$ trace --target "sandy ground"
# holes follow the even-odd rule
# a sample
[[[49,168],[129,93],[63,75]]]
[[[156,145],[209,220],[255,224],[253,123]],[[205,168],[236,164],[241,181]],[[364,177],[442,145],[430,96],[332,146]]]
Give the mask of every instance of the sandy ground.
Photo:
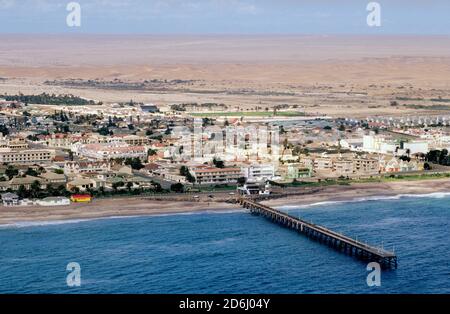
[[[340,116],[345,108],[348,117],[364,117],[378,114],[395,116],[418,112],[410,109],[390,107],[390,101],[397,97],[414,98],[450,98],[450,36],[216,36],[60,36],[0,35],[0,79],[0,93],[14,94],[20,92],[27,94],[48,93],[68,93],[105,102],[138,101],[165,105],[175,103],[197,102],[202,103],[212,102],[223,103],[229,106],[253,109],[257,106],[266,107],[282,104],[294,104],[304,107],[307,113]],[[192,86],[180,86],[180,91],[108,90],[44,85],[45,80],[79,79],[91,79],[110,80],[118,79],[128,82],[141,82],[145,80],[197,80]],[[253,90],[260,94],[250,95],[235,92],[241,89]],[[208,94],[198,90],[209,90]],[[431,103],[419,102],[426,105]]]
[[[50,207],[33,206],[27,207],[0,207],[0,225],[5,224],[12,224],[22,222],[50,221],[90,219],[109,217],[136,216],[145,216],[165,214],[172,214],[213,210],[217,211],[221,210],[240,209],[236,205],[225,203],[187,202],[178,202],[158,201],[148,200],[140,198],[132,199],[127,198],[125,199],[107,199],[95,200],[91,203],[85,204],[71,204],[70,206]]]
[[[232,204],[220,202],[186,202],[158,201],[140,198],[128,199],[100,199],[88,204],[74,204],[62,207],[0,207],[0,224],[12,224],[25,222],[70,220],[128,216],[148,216],[162,214],[176,214],[190,212],[234,210],[241,210],[239,206]],[[263,203],[275,207],[289,205],[307,205],[322,202],[345,201],[377,196],[389,196],[405,194],[427,194],[440,192],[445,193],[450,193],[450,180],[445,179],[437,180],[413,181],[383,183],[355,184],[351,186],[333,186],[325,187],[320,191],[309,195],[295,196],[267,201]]]
[[[360,199],[374,197],[393,196],[406,194],[411,195],[418,195],[436,193],[450,193],[450,179],[441,179],[437,180],[409,181],[398,182],[353,184],[350,186],[328,186],[318,193],[312,194],[272,200],[263,203],[273,207],[288,205],[306,205],[329,201],[344,201]]]

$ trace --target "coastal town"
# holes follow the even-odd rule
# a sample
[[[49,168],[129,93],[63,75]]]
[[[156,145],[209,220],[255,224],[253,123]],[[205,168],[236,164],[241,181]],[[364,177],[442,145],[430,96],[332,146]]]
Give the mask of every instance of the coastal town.
[[[269,108],[256,107],[245,112],[228,110],[226,104],[208,103],[187,103],[163,105],[133,102],[119,103],[105,103],[69,95],[19,95],[0,95],[0,190],[2,206],[68,206],[79,203],[94,202],[98,199],[138,196],[156,199],[191,201],[230,201],[241,195],[275,197],[308,191],[316,187],[335,185],[349,185],[354,183],[450,177],[450,139],[449,116],[442,115],[389,117],[379,115],[360,119],[343,116],[312,115],[296,105],[280,105]]]
[[[361,309],[375,296],[377,308],[385,295],[402,296],[388,299],[385,308],[392,308],[394,299],[415,307],[430,297],[450,293],[449,261],[450,183],[450,27],[450,0],[414,1],[169,0],[68,0],[0,0],[0,175],[0,296],[10,303],[31,305],[20,300],[22,294],[42,306],[40,295],[57,297],[54,307],[79,297],[90,299],[76,304],[90,307],[98,294],[106,306],[130,308],[130,298],[154,311],[224,311],[303,309],[309,305],[316,311],[324,306]]]

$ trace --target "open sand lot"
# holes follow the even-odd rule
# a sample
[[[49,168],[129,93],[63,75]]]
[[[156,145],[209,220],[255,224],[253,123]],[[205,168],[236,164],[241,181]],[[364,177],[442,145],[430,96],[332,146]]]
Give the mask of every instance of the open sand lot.
[[[389,102],[399,97],[414,99],[423,97],[423,101],[405,101],[400,104],[432,105],[428,100],[432,98],[450,98],[450,36],[308,36],[304,35],[262,36],[180,36],[52,35],[0,35],[0,93],[69,93],[105,102],[113,102],[133,100],[164,105],[173,103],[196,102],[215,102],[250,109],[260,106],[270,106],[282,104],[297,104],[307,113],[340,116],[344,107],[347,116],[362,117],[369,115],[401,115],[418,112],[402,106],[392,108]],[[117,79],[126,82],[141,82],[145,80],[193,80],[188,83],[148,90],[83,88],[59,84],[44,84],[46,80],[60,82],[68,79],[99,80],[111,81]],[[442,111],[424,109],[420,112],[440,114]]]

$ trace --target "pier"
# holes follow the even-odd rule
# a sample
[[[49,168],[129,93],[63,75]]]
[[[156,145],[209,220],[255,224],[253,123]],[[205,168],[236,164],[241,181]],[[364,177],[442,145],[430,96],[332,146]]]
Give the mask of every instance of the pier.
[[[270,207],[263,205],[251,200],[240,198],[238,201],[241,206],[249,210],[253,214],[262,216],[278,224],[296,231],[303,234],[309,238],[319,242],[347,255],[366,262],[378,262],[383,269],[397,269],[397,256],[392,252],[387,251],[383,249],[371,246],[321,226],[306,221]]]

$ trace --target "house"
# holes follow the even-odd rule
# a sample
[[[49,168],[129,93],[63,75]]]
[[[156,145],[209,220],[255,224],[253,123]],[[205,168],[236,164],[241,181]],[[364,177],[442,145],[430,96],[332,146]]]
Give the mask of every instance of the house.
[[[141,168],[141,172],[148,175],[152,175],[156,173],[155,172],[162,167],[157,164],[153,163],[148,163],[150,164],[146,164],[142,170]]]
[[[75,194],[77,195],[72,195],[70,200],[75,203],[87,203],[92,201],[92,196],[88,194]]]
[[[106,190],[125,190],[129,189],[131,190],[140,189],[147,190],[153,188],[154,186],[151,179],[137,176],[117,176],[109,178],[104,181],[104,186]]]
[[[132,176],[133,174],[133,169],[129,166],[128,166],[117,165],[112,168],[112,170],[119,175]]]
[[[388,161],[384,163],[381,169],[382,172],[389,172],[387,173],[395,172],[399,172],[400,170],[400,164],[396,157],[394,157]]]
[[[26,176],[24,177],[16,177],[10,180],[11,181],[6,181],[0,182],[0,191],[5,191],[9,190],[18,191],[22,185],[26,190],[30,190],[33,184],[37,182],[42,190],[47,188],[47,186],[46,182],[42,179],[38,177],[30,176]]]
[[[41,174],[39,177],[45,180],[46,183],[51,184],[57,185],[60,184],[66,184],[67,180],[64,174],[59,174],[49,171],[51,172],[46,172]]]
[[[19,201],[19,197],[17,194],[13,193],[2,193],[1,196],[2,202],[4,206],[16,206],[20,205]]]
[[[65,197],[46,197],[48,198],[41,199],[36,201],[36,204],[42,206],[65,206],[70,205],[70,199],[69,199]]]
[[[83,192],[88,190],[89,189],[95,189],[97,186],[96,181],[92,179],[80,177],[78,177],[67,183],[66,186],[67,190],[72,191],[78,189],[78,190]]]

